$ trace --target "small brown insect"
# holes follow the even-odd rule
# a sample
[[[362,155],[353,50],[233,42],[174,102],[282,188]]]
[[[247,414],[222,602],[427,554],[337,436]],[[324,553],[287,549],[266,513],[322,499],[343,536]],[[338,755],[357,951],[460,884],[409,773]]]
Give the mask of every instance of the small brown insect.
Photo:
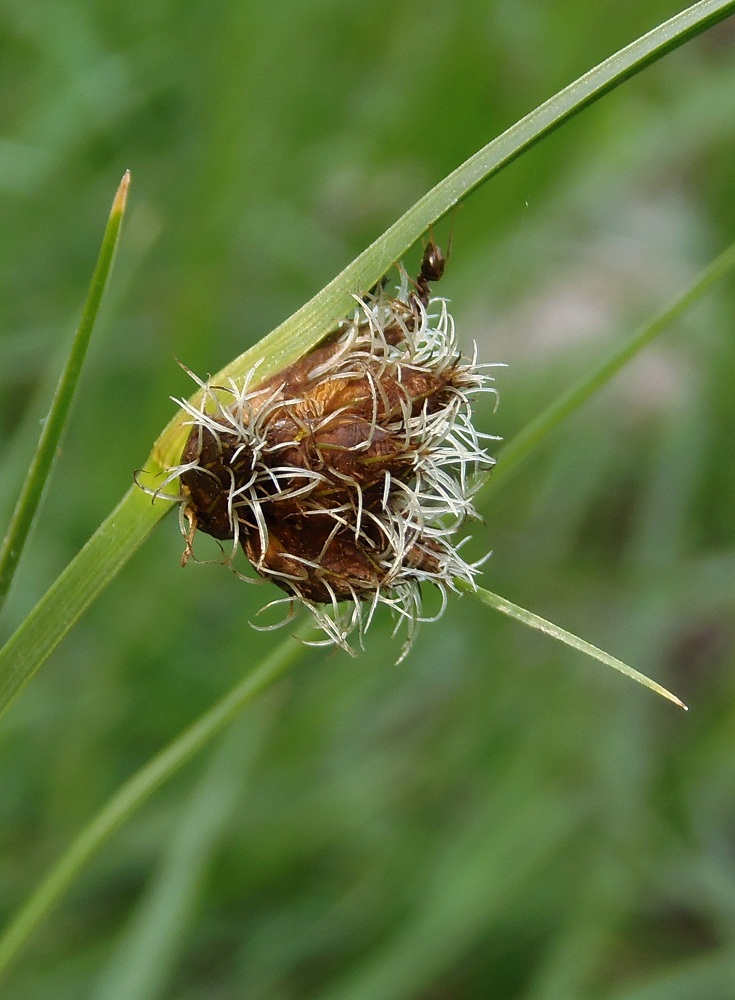
[[[432,237],[425,248],[422,259],[419,274],[415,281],[415,297],[426,309],[430,298],[430,283],[439,281],[443,276],[447,259],[438,245],[434,242]]]

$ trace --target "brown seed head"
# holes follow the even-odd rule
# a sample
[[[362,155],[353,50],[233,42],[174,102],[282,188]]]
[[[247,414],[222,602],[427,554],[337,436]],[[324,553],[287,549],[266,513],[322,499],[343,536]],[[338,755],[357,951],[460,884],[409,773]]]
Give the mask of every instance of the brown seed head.
[[[359,303],[354,317],[317,348],[254,390],[231,385],[232,402],[225,406],[206,383],[201,410],[184,403],[194,419],[178,469],[188,522],[187,556],[195,529],[241,546],[257,572],[309,606],[330,640],[346,646],[346,635],[363,624],[362,609],[383,602],[409,621],[409,637],[421,607],[420,582],[432,580],[443,593],[457,575],[472,582],[476,569],[461,558],[450,537],[465,517],[473,515],[469,474],[491,464],[471,424],[469,394],[488,388],[489,379],[457,351],[453,322],[442,299],[437,313],[429,313],[428,286],[441,277],[445,260],[433,241],[425,252],[420,274],[410,293],[405,275],[398,299],[384,295],[382,288]],[[343,615],[343,601],[353,608]]]

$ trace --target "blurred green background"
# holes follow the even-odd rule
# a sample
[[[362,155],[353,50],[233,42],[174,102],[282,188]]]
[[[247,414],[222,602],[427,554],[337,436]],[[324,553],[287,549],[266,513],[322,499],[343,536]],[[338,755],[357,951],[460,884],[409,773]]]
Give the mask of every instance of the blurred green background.
[[[671,687],[692,707],[688,716],[603,667],[466,599],[453,599],[442,623],[424,627],[409,659],[397,668],[389,620],[379,617],[362,656],[316,652],[247,712],[211,753],[195,761],[116,835],[32,941],[6,986],[8,998],[348,1000],[518,998],[525,1000],[726,1000],[735,994],[735,286],[730,279],[566,425],[484,508],[471,551],[493,550],[484,585],[595,642]],[[112,195],[125,167],[133,172],[129,212],[110,290],[45,505],[7,609],[3,634],[14,628],[124,492],[174,408],[168,397],[192,389],[176,358],[203,375],[217,370],[301,305],[444,174],[522,115],[610,53],[682,8],[678,1],[404,0],[363,4],[334,0],[88,2],[7,0],[0,16],[0,513],[7,519],[85,293]],[[479,427],[507,438],[675,294],[735,236],[735,22],[725,22],[605,98],[472,196],[455,217],[452,258],[439,291],[451,298],[463,342],[477,341],[481,361],[499,361],[500,410],[479,409]],[[251,668],[279,640],[247,626],[270,588],[248,588],[219,566],[179,566],[182,541],[170,516],[64,641],[0,727],[0,917],[9,916],[117,786]]]

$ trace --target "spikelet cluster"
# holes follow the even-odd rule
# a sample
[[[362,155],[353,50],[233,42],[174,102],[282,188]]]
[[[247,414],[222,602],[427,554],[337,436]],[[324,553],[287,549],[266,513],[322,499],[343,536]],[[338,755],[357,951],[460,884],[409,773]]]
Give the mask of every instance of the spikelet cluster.
[[[274,377],[258,382],[255,370],[244,381],[215,386],[192,375],[202,390],[199,404],[176,400],[188,414],[191,430],[178,465],[170,469],[166,481],[180,480],[180,520],[186,544],[183,561],[189,559],[196,530],[233,544],[227,563],[241,547],[258,575],[274,583],[289,595],[266,606],[289,605],[284,624],[298,604],[306,605],[325,634],[324,642],[350,649],[347,637],[356,632],[360,641],[378,605],[387,605],[408,630],[402,656],[410,649],[417,623],[439,617],[457,578],[473,584],[479,565],[465,562],[454,539],[460,526],[475,513],[471,502],[477,475],[493,463],[472,423],[471,400],[478,391],[494,392],[491,378],[475,360],[461,357],[447,301],[428,296],[428,280],[438,280],[428,266],[428,249],[419,279],[411,283],[403,270],[395,297],[382,289],[357,299],[354,311],[324,343]],[[440,612],[428,618],[423,611],[421,585],[433,583],[442,595]]]

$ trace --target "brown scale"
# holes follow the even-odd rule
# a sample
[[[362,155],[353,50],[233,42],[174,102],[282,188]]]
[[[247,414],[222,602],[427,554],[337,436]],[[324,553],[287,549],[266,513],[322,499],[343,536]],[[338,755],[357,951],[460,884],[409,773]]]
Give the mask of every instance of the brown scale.
[[[384,373],[378,393],[369,378],[325,380],[305,391],[302,401],[285,405],[271,413],[266,430],[269,448],[278,448],[262,456],[274,468],[285,465],[321,473],[330,481],[323,487],[333,494],[335,487],[347,490],[346,476],[364,489],[383,482],[386,472],[397,477],[411,469],[414,458],[403,433],[388,429],[383,425],[403,418],[403,405],[414,417],[425,407],[431,413],[444,405],[451,386],[452,369],[440,375],[404,367],[400,380]],[[182,454],[182,464],[198,457],[198,467],[183,473],[180,478],[199,529],[219,539],[233,538],[227,504],[229,491],[251,475],[252,463],[246,450],[241,449],[233,465],[231,457],[241,444],[222,420],[222,431],[217,439],[207,428],[193,427]],[[285,500],[283,513],[291,513],[295,500]]]
[[[296,593],[305,599],[317,603],[331,603],[333,594],[337,600],[366,596],[374,592],[385,573],[366,551],[356,545],[353,531],[347,527],[341,528],[332,536],[336,524],[330,516],[303,516],[268,520],[268,544],[265,554],[261,554],[261,541],[257,532],[252,533],[243,540],[243,547],[254,568],[288,593]],[[289,579],[271,577],[268,571],[287,575]],[[315,565],[306,565],[300,560],[306,560]]]
[[[228,445],[228,439],[233,435],[227,434],[223,423],[223,431],[218,440],[210,430],[204,427],[194,427],[189,435],[181,457],[182,464],[198,459],[198,466],[181,474],[180,479],[183,492],[188,497],[187,512],[193,531],[197,529],[218,539],[233,539],[233,532],[228,510],[228,498],[233,483],[249,478],[252,471],[252,457],[243,450],[233,462],[236,446]],[[189,554],[189,545],[185,557]]]
[[[258,532],[250,533],[243,541],[244,550],[256,570],[288,593],[294,593],[315,603],[331,603],[333,594],[336,600],[369,599],[378,587],[384,583],[386,572],[372,555],[385,545],[385,538],[374,537],[375,549],[359,545],[352,528],[344,526],[335,531],[335,522],[329,515],[317,515],[268,520],[268,545],[264,556]],[[439,572],[441,549],[435,541],[429,540],[414,544],[406,554],[405,566],[433,573]],[[376,536],[382,534],[372,521],[364,526],[365,534]],[[287,575],[288,579],[270,576],[271,572]],[[313,565],[307,565],[301,560],[306,560]]]
[[[295,442],[274,452],[269,461],[320,472],[336,485],[348,477],[364,489],[384,480],[385,471],[394,476],[403,474],[413,466],[412,450],[407,446],[405,433],[389,425],[402,423],[406,411],[412,416],[418,416],[425,407],[431,413],[446,404],[451,384],[451,372],[439,375],[403,367],[400,379],[384,371],[377,386],[377,376],[349,379],[339,378],[323,380],[305,393],[302,401],[274,411],[268,426],[268,440],[273,445]]]

